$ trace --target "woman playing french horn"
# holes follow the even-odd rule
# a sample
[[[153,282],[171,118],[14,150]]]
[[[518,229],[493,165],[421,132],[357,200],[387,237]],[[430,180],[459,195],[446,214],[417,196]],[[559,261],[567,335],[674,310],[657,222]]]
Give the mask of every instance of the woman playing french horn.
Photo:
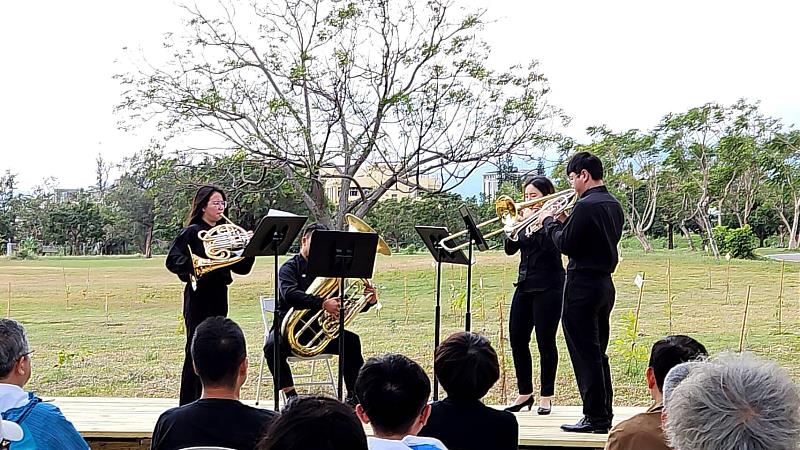
[[[224,214],[227,204],[224,192],[215,186],[202,186],[196,192],[185,225],[172,244],[166,260],[168,270],[178,275],[179,279],[185,283],[183,298],[183,315],[186,333],[185,357],[181,377],[180,396],[179,405],[190,403],[200,398],[202,388],[198,376],[194,373],[190,349],[191,341],[197,326],[208,317],[217,316],[227,316],[228,309],[227,290],[232,281],[231,272],[243,275],[250,273],[254,263],[254,258],[240,258],[233,264],[222,263],[218,268],[199,273],[192,260],[212,261],[206,249],[210,240],[216,238],[228,242],[247,242],[253,233],[245,231],[236,226],[222,227],[224,235],[217,235],[218,225],[229,223]],[[218,244],[214,249],[223,251]]]
[[[516,233],[517,239],[506,239],[504,248],[507,255],[514,255],[518,250],[521,254],[518,278],[509,316],[509,334],[519,393],[515,402],[505,410],[516,412],[526,407],[530,410],[534,402],[532,360],[529,346],[532,332],[535,330],[540,359],[540,389],[539,414],[549,414],[552,407],[558,359],[557,347],[555,338],[560,319],[565,275],[560,253],[552,242],[541,229],[535,230],[529,224]],[[536,176],[525,181],[523,189],[526,202],[554,194],[555,190],[551,181],[543,176]],[[528,221],[530,217],[537,215],[542,204],[520,210],[516,216],[517,223]]]

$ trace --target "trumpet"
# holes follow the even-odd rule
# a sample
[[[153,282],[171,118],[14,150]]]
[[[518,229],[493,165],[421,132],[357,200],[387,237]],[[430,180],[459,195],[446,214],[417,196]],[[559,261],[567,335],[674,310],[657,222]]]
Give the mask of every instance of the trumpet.
[[[521,202],[515,202],[511,197],[504,195],[500,196],[495,202],[496,217],[480,223],[475,226],[480,230],[496,222],[500,221],[502,226],[485,234],[483,238],[487,239],[504,232],[508,235],[517,225],[517,218],[521,211],[528,208],[535,208],[540,206],[551,200],[557,199],[569,193],[570,196],[574,196],[574,190],[568,189],[553,194],[530,200]],[[463,230],[459,232],[454,233],[441,240],[439,244],[443,250],[451,253],[467,247],[469,242],[454,246],[449,245],[459,238],[468,234],[468,230]]]
[[[572,209],[577,198],[573,189],[567,189],[551,195],[537,199],[541,202],[543,199],[548,198],[535,212],[552,209],[555,216]],[[522,230],[526,230],[526,236],[530,236],[541,228],[541,225],[536,223],[539,215],[535,213],[521,221],[503,227],[509,240],[516,241],[519,239],[519,234]]]

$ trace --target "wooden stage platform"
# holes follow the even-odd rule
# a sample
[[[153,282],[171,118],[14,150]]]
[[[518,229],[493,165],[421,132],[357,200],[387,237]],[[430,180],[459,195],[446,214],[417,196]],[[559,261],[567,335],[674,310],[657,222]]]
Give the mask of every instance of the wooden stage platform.
[[[158,417],[163,411],[177,405],[177,399],[138,398],[65,397],[44,400],[56,404],[87,440],[93,449],[122,450],[130,450],[149,449],[151,433]],[[556,405],[551,416],[538,416],[535,411],[516,413],[520,426],[520,449],[574,449],[603,448],[608,435],[602,434],[563,433],[558,426],[564,423],[574,423],[581,418],[581,408],[576,406],[562,406]],[[617,407],[615,411],[615,423],[645,409],[636,407]],[[268,407],[272,405],[272,400],[264,400],[260,406]],[[253,404],[252,400],[244,403]]]

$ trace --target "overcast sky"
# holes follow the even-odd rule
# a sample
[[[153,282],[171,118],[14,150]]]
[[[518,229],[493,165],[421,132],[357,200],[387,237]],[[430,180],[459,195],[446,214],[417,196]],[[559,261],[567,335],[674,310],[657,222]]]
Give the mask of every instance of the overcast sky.
[[[800,124],[800,40],[797,30],[800,2],[678,1],[666,2],[614,1],[455,0],[466,5],[484,7],[493,21],[482,36],[494,48],[489,65],[496,69],[537,58],[552,87],[551,101],[574,119],[568,132],[579,139],[588,125],[606,124],[615,130],[653,127],[665,113],[678,112],[713,101],[728,104],[742,97],[761,101],[763,111],[790,124]],[[0,108],[0,172],[9,169],[17,175],[26,190],[50,176],[57,177],[62,187],[79,187],[94,184],[94,161],[98,153],[115,163],[145,146],[151,136],[118,131],[112,109],[119,98],[120,87],[111,77],[120,67],[114,61],[123,57],[122,46],[146,51],[158,47],[163,32],[180,30],[180,10],[169,0],[116,1],[112,0],[36,1],[5,1],[0,8],[0,82],[3,104]],[[481,189],[477,177],[459,191],[473,195]]]

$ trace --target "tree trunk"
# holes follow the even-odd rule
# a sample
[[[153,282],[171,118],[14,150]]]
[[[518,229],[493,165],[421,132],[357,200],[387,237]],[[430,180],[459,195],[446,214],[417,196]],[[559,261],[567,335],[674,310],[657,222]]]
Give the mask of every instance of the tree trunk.
[[[635,236],[642,246],[645,253],[649,253],[653,251],[652,245],[649,242],[644,232],[640,230],[636,229],[637,230],[633,230]]]
[[[148,259],[152,257],[152,247],[153,229],[153,225],[146,225],[145,245],[144,252],[144,257]]]
[[[793,214],[793,219],[791,228],[789,232],[789,236],[790,236],[788,248],[791,249],[798,249],[800,242],[800,235],[798,229],[800,225],[800,199],[796,199],[794,203]]]
[[[694,251],[696,250],[694,246],[690,231],[688,229],[682,221],[679,225],[679,228],[686,238],[687,240],[688,247],[690,251]]]
[[[673,224],[668,222],[667,226],[668,238],[668,249],[670,250],[674,249],[674,241]]]

